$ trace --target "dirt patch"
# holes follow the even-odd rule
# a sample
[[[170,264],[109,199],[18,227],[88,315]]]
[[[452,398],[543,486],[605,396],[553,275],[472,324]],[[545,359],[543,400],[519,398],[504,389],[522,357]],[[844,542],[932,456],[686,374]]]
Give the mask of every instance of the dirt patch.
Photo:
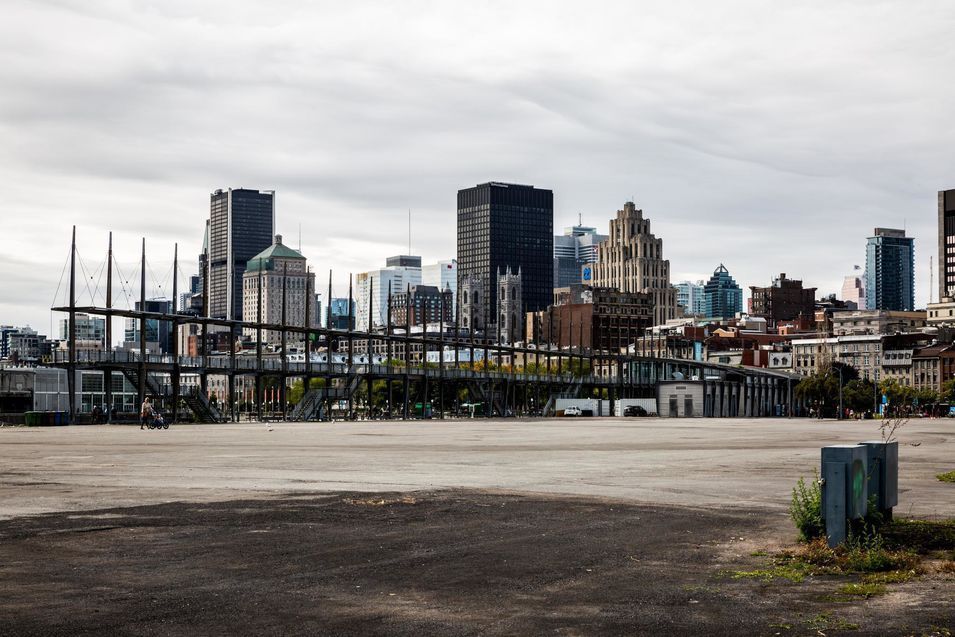
[[[727,573],[758,568],[767,559],[752,549],[779,543],[779,520],[768,521],[762,512],[637,505],[607,500],[457,491],[373,494],[343,493],[197,504],[181,503],[17,518],[0,522],[0,633],[5,635],[126,634],[185,635],[207,634],[412,635],[623,635],[646,634],[688,635],[925,634],[953,627],[949,601],[955,596],[955,580],[946,575],[892,586],[887,596],[836,603],[826,598],[845,581],[811,577],[799,583],[731,578]],[[91,516],[109,519],[110,526],[90,527]]]

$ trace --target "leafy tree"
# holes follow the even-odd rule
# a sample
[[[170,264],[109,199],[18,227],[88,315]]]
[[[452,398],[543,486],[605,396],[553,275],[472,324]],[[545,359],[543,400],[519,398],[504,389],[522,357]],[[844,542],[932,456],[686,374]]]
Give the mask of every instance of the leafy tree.
[[[820,373],[814,373],[800,381],[796,386],[794,390],[797,397],[819,408],[824,415],[833,415],[837,409],[839,388],[838,375],[830,370]]]
[[[914,389],[908,386],[900,384],[896,379],[891,378],[882,381],[879,386],[881,393],[885,395],[887,400],[887,405],[886,409],[889,414],[900,413],[904,413],[910,410],[914,397]]]
[[[942,382],[941,391],[939,397],[940,401],[950,403],[955,401],[955,378]]]
[[[843,402],[846,407],[856,412],[863,412],[872,410],[876,399],[875,388],[873,383],[867,379],[862,380],[855,379],[846,383],[843,389]]]

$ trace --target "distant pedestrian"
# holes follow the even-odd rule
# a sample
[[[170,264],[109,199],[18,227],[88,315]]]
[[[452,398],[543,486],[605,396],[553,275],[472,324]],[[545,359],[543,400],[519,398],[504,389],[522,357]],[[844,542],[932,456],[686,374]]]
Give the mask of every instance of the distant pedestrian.
[[[147,396],[142,404],[141,411],[141,431],[149,420],[151,418],[153,410],[150,401],[150,400]]]

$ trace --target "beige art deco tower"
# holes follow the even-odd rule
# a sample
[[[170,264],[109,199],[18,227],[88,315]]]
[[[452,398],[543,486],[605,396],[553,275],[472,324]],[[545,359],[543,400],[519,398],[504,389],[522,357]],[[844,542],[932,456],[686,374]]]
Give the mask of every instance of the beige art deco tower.
[[[663,258],[663,240],[654,236],[650,230],[650,220],[643,218],[643,211],[636,208],[633,202],[626,202],[622,211],[618,209],[616,218],[610,221],[609,239],[597,245],[597,262],[583,267],[583,282],[598,287],[616,288],[623,292],[638,292],[651,294],[654,305],[654,324],[661,324],[676,317],[677,291],[670,283],[669,262]],[[589,273],[593,281],[587,281]]]

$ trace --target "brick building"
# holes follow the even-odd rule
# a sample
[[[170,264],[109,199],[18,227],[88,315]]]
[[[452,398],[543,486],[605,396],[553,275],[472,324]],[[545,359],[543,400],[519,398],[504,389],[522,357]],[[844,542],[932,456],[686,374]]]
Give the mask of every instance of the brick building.
[[[552,306],[543,312],[527,313],[528,342],[547,343],[564,348],[568,347],[609,351],[619,351],[637,342],[645,330],[651,326],[653,321],[653,298],[650,293],[621,292],[613,288],[579,287],[565,297],[571,302]]]
[[[794,320],[801,316],[813,320],[815,309],[815,296],[816,288],[803,288],[802,281],[787,278],[785,273],[781,273],[778,278],[774,279],[772,285],[767,287],[751,286],[751,315],[763,317],[773,326],[778,322]]]
[[[454,322],[454,293],[449,287],[440,292],[437,286],[423,285],[413,285],[404,292],[392,295],[390,299],[391,325],[397,327],[403,327],[409,324],[408,310],[411,309],[410,326],[416,326],[444,322],[447,326]]]

